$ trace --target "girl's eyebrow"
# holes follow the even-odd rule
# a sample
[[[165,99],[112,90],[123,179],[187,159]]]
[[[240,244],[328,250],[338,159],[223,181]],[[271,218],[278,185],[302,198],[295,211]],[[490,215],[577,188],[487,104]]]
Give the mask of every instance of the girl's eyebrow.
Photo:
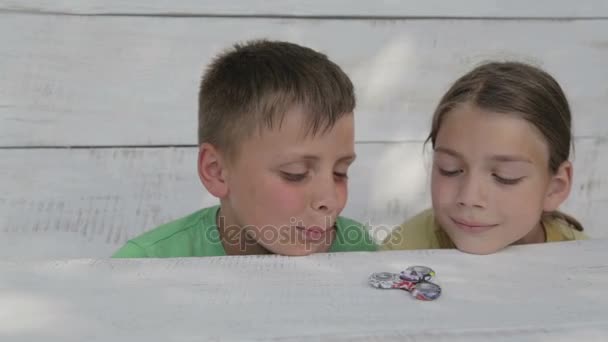
[[[448,148],[437,146],[439,147],[435,147],[434,151],[437,152],[445,154],[462,159],[464,159],[463,158],[462,154],[459,153],[454,150]]]
[[[533,162],[528,158],[524,156],[516,155],[500,154],[498,155],[492,155],[489,159],[493,161],[500,162],[522,162],[532,164]],[[463,155],[456,151],[449,148],[441,147],[439,146],[435,148],[435,152],[443,153],[458,158],[463,159]]]
[[[523,156],[515,155],[495,155],[490,158],[490,159],[494,161],[501,162],[523,162],[532,164],[532,162],[530,159]]]

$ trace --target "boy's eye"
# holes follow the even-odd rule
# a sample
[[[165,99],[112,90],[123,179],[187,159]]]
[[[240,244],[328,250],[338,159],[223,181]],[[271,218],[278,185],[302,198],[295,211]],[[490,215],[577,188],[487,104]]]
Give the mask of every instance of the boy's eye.
[[[463,172],[459,169],[455,170],[447,170],[440,168],[438,168],[439,172],[441,175],[450,177],[455,176]]]
[[[281,171],[281,176],[286,180],[290,182],[297,182],[301,181],[305,179],[307,175],[307,172],[303,173],[292,173]]]
[[[348,179],[348,177],[347,173],[334,172],[334,176],[339,179],[344,180]]]
[[[501,177],[496,174],[493,174],[493,176],[496,180],[498,182],[502,184],[509,185],[514,185],[519,183],[524,177],[514,178],[507,178]]]

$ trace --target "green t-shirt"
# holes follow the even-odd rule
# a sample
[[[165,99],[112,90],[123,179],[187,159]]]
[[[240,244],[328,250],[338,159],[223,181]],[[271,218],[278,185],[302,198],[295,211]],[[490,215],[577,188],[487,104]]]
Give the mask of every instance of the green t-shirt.
[[[152,257],[156,258],[171,257],[188,257],[221,256],[226,255],[216,223],[216,216],[219,209],[219,205],[200,210],[182,218],[163,225],[130,240],[111,257],[118,258],[137,258]],[[374,251],[378,248],[367,230],[358,222],[339,216],[336,223],[336,235],[329,252]]]

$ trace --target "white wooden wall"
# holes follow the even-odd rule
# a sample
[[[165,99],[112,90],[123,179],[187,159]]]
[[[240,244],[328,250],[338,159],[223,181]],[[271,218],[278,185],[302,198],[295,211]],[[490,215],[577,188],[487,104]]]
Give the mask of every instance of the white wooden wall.
[[[424,155],[422,142],[428,131],[430,116],[439,97],[454,79],[483,60],[515,58],[542,66],[560,81],[572,102],[576,139],[574,191],[563,209],[579,217],[592,237],[608,237],[603,215],[608,205],[608,114],[608,1],[466,1],[249,1],[182,1],[175,3],[160,1],[0,1],[0,256],[51,257],[107,257],[128,238],[216,201],[201,186],[196,175],[196,93],[202,70],[214,54],[235,42],[253,38],[283,39],[313,47],[326,53],[351,75],[357,90],[356,132],[358,160],[352,168],[350,199],[344,214],[376,226],[392,226],[429,205],[427,170],[428,154]]]

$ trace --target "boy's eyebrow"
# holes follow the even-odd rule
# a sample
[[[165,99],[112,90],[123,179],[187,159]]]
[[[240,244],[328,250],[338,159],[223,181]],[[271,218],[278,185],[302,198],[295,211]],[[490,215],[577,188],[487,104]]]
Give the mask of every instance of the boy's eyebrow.
[[[354,154],[349,154],[339,158],[338,161],[339,162],[353,162],[356,158],[356,154],[352,153]]]
[[[532,163],[532,161],[524,156],[514,155],[494,155],[490,157],[490,160],[498,162],[519,162]],[[438,152],[450,155],[451,156],[463,159],[463,155],[451,149],[443,147],[436,147],[434,152]]]
[[[302,155],[297,158],[302,160],[316,162],[320,160],[320,157],[316,155],[309,155],[305,154],[307,155]],[[355,160],[356,156],[356,154],[352,153],[354,154],[350,154],[340,157],[337,162],[351,162]]]

